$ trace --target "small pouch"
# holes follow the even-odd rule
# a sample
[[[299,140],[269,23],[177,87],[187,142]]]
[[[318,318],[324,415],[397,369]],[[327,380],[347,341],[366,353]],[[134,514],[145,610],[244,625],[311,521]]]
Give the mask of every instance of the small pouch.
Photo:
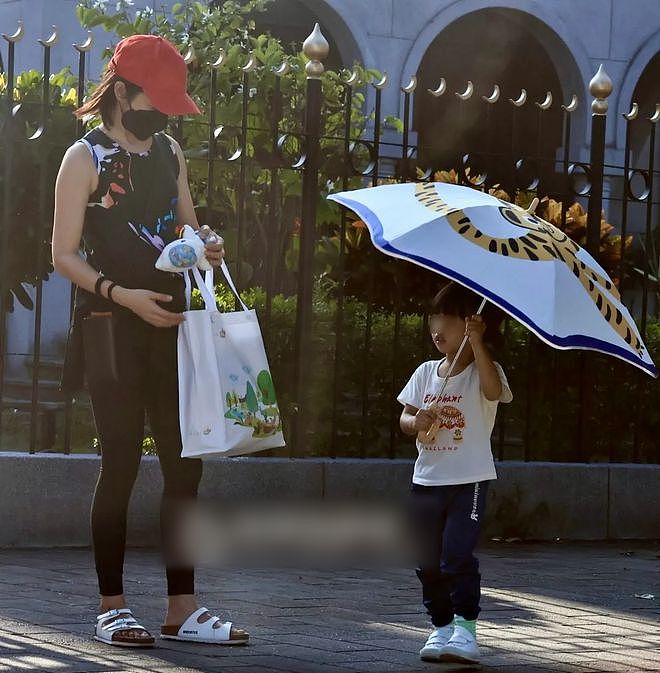
[[[114,317],[111,313],[101,315],[91,315],[83,319],[82,324],[84,358],[87,381],[90,388],[116,383],[119,379],[116,353]]]
[[[185,272],[196,266],[205,271],[212,268],[206,259],[205,254],[205,244],[192,227],[188,225],[184,225],[182,234],[182,238],[177,239],[165,246],[155,264],[156,268],[162,271],[171,272]]]

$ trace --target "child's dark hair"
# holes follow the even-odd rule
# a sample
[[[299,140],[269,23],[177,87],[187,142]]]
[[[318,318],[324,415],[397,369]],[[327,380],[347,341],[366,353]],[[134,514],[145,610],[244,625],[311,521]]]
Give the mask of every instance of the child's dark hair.
[[[432,299],[428,311],[431,316],[440,314],[454,316],[464,319],[476,314],[483,298],[460,284],[448,281]],[[504,346],[504,339],[500,329],[505,316],[503,312],[491,303],[487,302],[481,314],[486,326],[484,341],[494,352],[499,353]]]

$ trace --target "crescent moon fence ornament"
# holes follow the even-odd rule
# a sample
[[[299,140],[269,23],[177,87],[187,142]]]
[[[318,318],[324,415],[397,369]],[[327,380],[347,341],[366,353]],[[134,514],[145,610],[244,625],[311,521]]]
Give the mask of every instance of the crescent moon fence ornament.
[[[573,94],[570,101],[567,106],[566,104],[561,106],[564,111],[570,113],[574,112],[578,108],[579,100],[577,95]]]
[[[225,49],[221,49],[220,48],[218,57],[215,62],[211,63],[210,65],[211,67],[216,69],[222,66],[226,59],[226,54],[224,50]]]
[[[444,76],[440,81],[440,82],[436,89],[429,89],[426,91],[436,98],[440,97],[446,92],[447,86]]]
[[[659,102],[656,106],[654,114],[649,118],[649,121],[654,124],[660,121],[660,104]]]
[[[357,72],[353,71],[352,71],[350,76],[348,78],[344,83],[346,85],[351,87],[356,85],[359,84],[359,76]]]
[[[35,141],[40,139],[44,135],[46,130],[44,125],[40,125],[31,135],[27,137],[28,142],[29,141]]]
[[[499,98],[500,98],[501,92],[499,85],[495,84],[492,92],[490,96],[482,96],[482,99],[486,102],[490,104],[494,104],[498,102]]]
[[[553,100],[552,92],[548,91],[544,100],[540,103],[536,102],[538,108],[544,111],[548,110],[551,107]]]
[[[249,56],[249,59],[246,65],[241,68],[243,73],[251,73],[256,69],[257,65],[257,61],[255,56],[252,52]]]
[[[456,92],[456,96],[462,100],[465,101],[469,100],[472,96],[474,92],[474,86],[472,81],[468,81],[465,91],[461,93]]]
[[[242,156],[243,152],[243,148],[239,147],[234,151],[232,155],[227,158],[227,161],[232,162],[236,161]]]
[[[522,89],[518,99],[515,100],[510,98],[509,101],[512,104],[517,107],[522,107],[525,103],[527,99],[527,91],[524,89]]]
[[[285,60],[276,70],[275,68],[274,74],[278,77],[282,77],[288,74],[291,70],[291,66],[289,62]]]
[[[39,38],[38,42],[44,47],[51,48],[56,45],[59,40],[58,28],[54,25],[51,27],[53,28],[52,32],[50,36],[44,40]]]
[[[24,36],[24,24],[22,20],[17,21],[17,29],[13,34],[9,35],[2,33],[2,37],[8,42],[12,43],[16,43],[20,41]]]
[[[407,94],[412,94],[415,90],[417,86],[417,78],[416,76],[412,76],[409,83],[406,87],[402,87],[402,91]]]
[[[195,56],[195,54],[194,49],[192,45],[189,45],[186,53],[183,57],[186,64],[187,65],[189,65],[194,60]]]
[[[389,83],[389,76],[387,72],[384,72],[382,77],[380,81],[373,83],[374,88],[378,89],[379,90],[383,90]]]
[[[638,117],[639,109],[639,105],[633,101],[631,109],[628,113],[623,113],[623,117],[628,121],[634,121]]]
[[[92,48],[94,44],[94,39],[92,31],[87,31],[87,37],[83,43],[79,44],[74,43],[73,46],[78,52],[83,53],[89,52]]]

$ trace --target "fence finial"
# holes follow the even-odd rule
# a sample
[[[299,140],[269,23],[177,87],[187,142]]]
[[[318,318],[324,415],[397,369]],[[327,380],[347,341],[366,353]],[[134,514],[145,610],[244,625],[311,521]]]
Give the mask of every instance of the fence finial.
[[[498,84],[494,84],[493,91],[490,96],[482,96],[482,99],[486,102],[490,104],[494,104],[498,102],[500,97],[501,92],[500,88]]]
[[[57,26],[53,25],[52,27],[52,31],[49,37],[45,39],[38,39],[38,41],[43,47],[51,48],[55,46],[59,40],[59,35]]]
[[[8,42],[13,43],[17,43],[23,38],[24,34],[24,24],[22,20],[18,20],[17,25],[17,29],[13,34],[9,35],[5,33],[2,33],[2,37]]]
[[[310,59],[305,68],[308,79],[319,79],[325,70],[322,62],[326,59],[329,53],[329,44],[321,31],[319,24],[317,22],[312,32],[303,43],[303,53]]]
[[[412,76],[407,86],[401,88],[402,91],[407,94],[413,94],[416,89],[418,81],[416,76]]]
[[[525,103],[527,99],[527,91],[523,88],[518,98],[514,100],[514,99],[509,98],[509,102],[516,107],[522,107]]]
[[[639,105],[633,101],[631,109],[628,113],[623,113],[623,117],[628,121],[633,121],[637,118],[639,111]]]
[[[463,101],[467,101],[471,98],[474,92],[474,86],[472,81],[468,81],[465,89],[463,93],[455,92],[456,96]]]
[[[654,124],[660,122],[660,103],[659,103],[657,104],[656,105],[655,110],[651,117],[649,119],[650,122]]]
[[[602,63],[597,72],[590,82],[589,87],[590,93],[595,99],[592,103],[592,112],[597,115],[606,115],[608,110],[608,103],[607,99],[613,90],[613,85],[611,79],[605,70]]]
[[[387,72],[383,72],[381,80],[377,82],[373,83],[373,85],[376,89],[383,90],[389,83],[389,76]]]
[[[220,48],[219,50],[217,59],[212,63],[210,64],[212,68],[217,69],[221,67],[222,66],[226,59],[226,54],[224,50],[225,49]]]
[[[79,53],[85,53],[89,52],[92,48],[94,44],[94,37],[92,31],[87,31],[87,36],[85,40],[81,43],[74,43],[73,46]]]
[[[434,89],[427,89],[428,93],[437,98],[445,94],[447,88],[446,79],[442,77],[438,86]]]
[[[189,44],[186,52],[183,56],[186,65],[190,65],[196,57],[196,56],[193,45]]]
[[[553,101],[553,96],[551,91],[547,91],[545,99],[541,102],[537,102],[535,103],[538,108],[544,111],[548,110],[551,106]]]

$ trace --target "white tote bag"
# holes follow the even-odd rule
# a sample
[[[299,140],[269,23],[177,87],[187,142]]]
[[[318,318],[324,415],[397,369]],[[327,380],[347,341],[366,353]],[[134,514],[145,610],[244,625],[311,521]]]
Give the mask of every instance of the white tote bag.
[[[241,303],[242,311],[219,313],[215,302],[212,271],[206,271],[204,280],[196,267],[192,271],[204,302],[205,310],[190,310],[191,284],[189,274],[185,273],[186,285],[186,305],[185,320],[179,327],[178,340],[179,413],[183,449],[181,457],[235,456],[285,446],[279,410],[256,313],[242,302],[224,261],[220,267],[229,285]]]

